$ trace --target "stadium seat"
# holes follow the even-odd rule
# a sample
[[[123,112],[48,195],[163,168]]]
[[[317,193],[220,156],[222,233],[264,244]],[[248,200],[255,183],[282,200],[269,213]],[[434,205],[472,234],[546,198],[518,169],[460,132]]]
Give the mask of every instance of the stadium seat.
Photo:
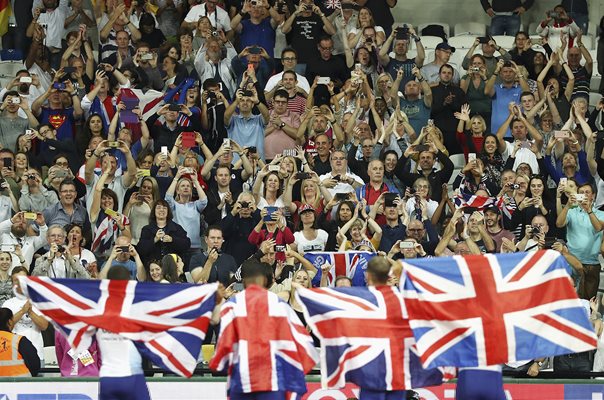
[[[460,23],[455,24],[454,29],[454,35],[457,36],[463,35],[480,36],[486,36],[486,27],[483,23],[475,22],[466,22]]]
[[[462,35],[464,36],[456,36],[449,38],[449,44],[457,49],[467,49],[471,47],[474,43],[476,39],[476,36],[466,35]]]
[[[425,49],[435,49],[438,44],[444,41],[441,38],[437,36],[422,36],[421,38],[421,42]],[[415,47],[415,43],[413,46]]]
[[[591,92],[589,94],[589,108],[591,112],[596,106],[602,97],[601,93]]]
[[[533,22],[529,24],[529,28],[527,34],[528,32],[529,36],[536,35],[536,31],[538,26],[539,26],[540,22]]]
[[[513,48],[514,46],[515,37],[513,36],[501,35],[495,35],[497,36],[493,36],[493,38],[499,46],[503,47],[504,49],[509,50]]]
[[[430,23],[426,23],[418,25],[417,29],[417,33],[420,34],[422,30],[426,27],[430,25],[439,25],[443,27],[445,34],[446,32],[447,37],[450,37],[451,33],[450,27],[449,24],[440,22],[428,22]]]
[[[23,62],[19,61],[0,61],[0,78],[9,78],[11,79],[15,77],[16,73],[20,70],[25,69]]]
[[[595,49],[594,46],[594,37],[591,35],[583,35],[582,40],[583,45],[589,50],[591,50]]]
[[[449,157],[450,159],[453,163],[455,169],[459,170],[463,168],[466,164],[466,160],[465,159],[464,154],[454,154]]]
[[[596,63],[594,63],[594,73],[592,76],[590,83],[590,91],[594,92],[598,92],[601,84],[602,76],[598,74],[597,76],[595,73]]]

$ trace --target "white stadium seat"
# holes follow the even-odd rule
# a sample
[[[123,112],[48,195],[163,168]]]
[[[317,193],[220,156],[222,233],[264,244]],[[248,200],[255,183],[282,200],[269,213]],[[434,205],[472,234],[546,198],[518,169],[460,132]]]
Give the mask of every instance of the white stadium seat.
[[[513,48],[514,46],[515,38],[514,36],[500,35],[495,35],[497,36],[493,36],[493,38],[499,46],[503,47],[504,49],[509,50]]]
[[[603,96],[599,93],[590,92],[589,95],[589,107],[590,111],[593,110],[598,103],[602,97]]]
[[[449,38],[449,44],[457,49],[467,49],[471,47],[474,43],[476,39],[476,36],[467,35],[463,35],[461,36],[456,36]]]
[[[457,36],[463,35],[482,36],[486,36],[486,25],[482,23],[476,22],[466,22],[460,23],[455,24],[454,29],[454,35]]]
[[[444,41],[443,40],[443,39],[437,36],[421,36],[421,42],[425,49],[435,49],[438,44]],[[415,47],[415,44],[412,45]]]

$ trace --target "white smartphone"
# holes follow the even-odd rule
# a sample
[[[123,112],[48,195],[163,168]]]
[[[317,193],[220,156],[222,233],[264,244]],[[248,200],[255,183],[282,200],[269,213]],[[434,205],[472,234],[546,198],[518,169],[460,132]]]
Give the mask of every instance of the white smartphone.
[[[476,161],[476,153],[468,153],[468,162]]]
[[[415,243],[410,241],[401,241],[399,244],[400,249],[412,249],[415,247]]]
[[[168,147],[166,146],[162,146],[161,149],[161,153],[167,157],[168,155]]]
[[[567,183],[567,178],[566,177],[560,178],[559,184],[560,182],[561,186],[562,184],[566,185]]]
[[[317,81],[317,84],[322,85],[328,85],[331,81],[330,77],[319,77]]]
[[[223,142],[222,146],[225,147],[231,147],[230,143],[230,139],[229,138],[225,138],[224,140],[223,138]]]
[[[577,202],[581,202],[585,200],[585,194],[576,194],[575,197]]]
[[[32,78],[30,77],[21,77],[19,80],[20,83],[27,83],[31,84],[32,82]]]

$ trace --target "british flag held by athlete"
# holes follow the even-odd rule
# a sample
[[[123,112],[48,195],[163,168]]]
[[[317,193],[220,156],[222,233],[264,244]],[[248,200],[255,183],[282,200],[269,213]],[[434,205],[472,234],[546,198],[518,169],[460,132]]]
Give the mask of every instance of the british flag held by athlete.
[[[141,283],[134,281],[106,280],[54,279],[44,277],[20,277],[20,284],[23,292],[45,317],[49,318],[55,327],[65,335],[72,346],[77,349],[87,349],[97,329],[102,329],[118,334],[134,341],[138,349],[154,363],[182,376],[190,377],[196,366],[201,348],[215,304],[218,284],[196,285],[189,284],[169,285],[154,283]]]
[[[413,335],[409,326],[401,294],[396,287],[381,286],[373,287],[298,289],[296,295],[298,302],[302,305],[306,321],[321,341],[321,363],[322,383],[325,388],[341,388],[348,382],[352,382],[363,388],[380,391],[395,391],[441,384],[444,376],[439,369],[424,370],[415,349]]]
[[[529,360],[546,356],[583,352],[596,348],[596,338],[587,315],[578,298],[572,284],[565,259],[557,251],[548,250],[531,253],[521,253],[435,258],[428,260],[404,260],[401,285],[418,350],[425,367],[447,366],[470,367],[482,367],[522,360]]]
[[[313,368],[318,360],[318,355],[309,334],[291,307],[280,299],[277,295],[255,285],[250,285],[242,292],[229,299],[222,307],[220,333],[216,348],[216,352],[209,365],[212,369],[220,371],[229,371],[229,393],[288,392],[290,399],[306,392],[305,374]]]

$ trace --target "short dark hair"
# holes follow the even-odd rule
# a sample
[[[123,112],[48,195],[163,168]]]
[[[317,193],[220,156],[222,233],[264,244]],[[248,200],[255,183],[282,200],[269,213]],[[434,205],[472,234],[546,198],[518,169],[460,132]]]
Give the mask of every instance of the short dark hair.
[[[20,266],[18,266],[14,268],[13,269],[11,272],[11,277],[19,273],[23,272],[28,276],[30,275],[29,271],[26,267]]]
[[[588,182],[585,182],[585,183],[577,185],[577,192],[580,189],[584,187],[589,187],[592,193],[596,193],[592,184]]]
[[[525,96],[532,96],[534,99],[534,94],[532,92],[528,91],[523,91],[520,96],[520,98],[524,97]]]
[[[2,98],[2,102],[3,101],[5,100],[7,96],[14,96],[19,97],[19,93],[18,92],[14,90],[9,90],[11,91],[7,91]]]
[[[9,327],[8,326],[8,321],[10,321],[13,317],[13,313],[11,309],[5,307],[1,307],[3,308],[0,308],[0,330],[10,331]]]
[[[252,279],[260,277],[267,277],[267,288],[272,286],[273,280],[273,272],[271,266],[254,258],[251,258],[244,261],[241,267],[241,276],[243,280]]]
[[[107,274],[107,279],[114,280],[129,280],[131,279],[131,275],[129,271],[125,266],[121,265],[114,265],[109,267],[109,270]]]
[[[219,225],[211,225],[207,227],[206,232],[206,237],[208,236],[210,231],[213,230],[220,231],[222,235],[223,231],[223,230],[221,226]]]
[[[118,210],[118,205],[119,207],[117,194],[112,190],[108,188],[103,188],[101,192],[101,199],[103,196],[107,196],[113,199],[113,210],[116,211]]]
[[[289,99],[289,95],[287,91],[283,89],[280,89],[276,91],[273,97],[273,99],[277,97],[285,98],[287,100]]]
[[[76,185],[74,181],[70,179],[64,179],[59,185],[59,191],[62,191],[63,187],[66,186],[73,186],[75,189],[76,187]]]
[[[172,211],[168,203],[165,199],[160,198],[153,204],[150,216],[150,222],[156,223],[156,221],[155,210],[158,205],[161,205],[167,208],[167,221],[172,221],[173,217]]]
[[[297,74],[295,71],[287,70],[288,71],[284,71],[282,75],[283,77],[286,74],[291,74],[297,82],[297,79],[298,81]]]
[[[297,59],[297,52],[294,48],[290,47],[286,47],[286,48],[282,50],[281,54],[281,58],[284,58],[284,54],[289,52],[290,53],[294,53]]]
[[[379,256],[375,256],[368,262],[367,267],[367,273],[370,274],[374,282],[378,284],[386,284],[388,280],[389,274],[391,267],[390,263],[385,257]]]
[[[454,69],[453,66],[452,66],[449,64],[443,64],[439,69],[439,74],[441,73],[444,68],[449,68],[453,73]]]

